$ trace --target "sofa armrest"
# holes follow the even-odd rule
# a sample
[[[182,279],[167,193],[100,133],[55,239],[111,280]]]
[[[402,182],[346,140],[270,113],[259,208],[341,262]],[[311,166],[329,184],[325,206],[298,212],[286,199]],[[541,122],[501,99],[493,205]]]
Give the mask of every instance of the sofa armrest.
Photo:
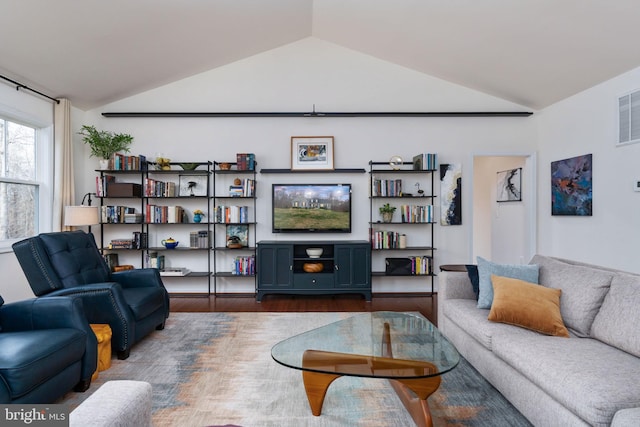
[[[149,383],[139,381],[118,380],[114,381],[108,381],[70,413],[69,422],[70,427],[83,427],[91,425],[95,427],[130,426],[148,427],[152,426],[152,388]]]
[[[438,298],[439,302],[448,299],[476,299],[469,276],[466,272],[444,271],[439,274],[439,279]]]
[[[640,425],[640,408],[630,408],[626,409],[623,409],[616,412],[612,421],[611,427],[635,427]]]

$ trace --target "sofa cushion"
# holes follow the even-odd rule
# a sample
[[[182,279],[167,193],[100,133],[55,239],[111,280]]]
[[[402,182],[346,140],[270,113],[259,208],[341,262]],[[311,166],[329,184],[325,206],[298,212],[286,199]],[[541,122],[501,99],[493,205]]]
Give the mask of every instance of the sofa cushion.
[[[515,325],[536,331],[544,334],[565,337],[570,336],[562,320],[560,313],[560,300],[561,290],[553,289],[515,279],[491,275],[494,291],[494,297],[488,320]]]
[[[520,328],[511,325],[492,322],[487,319],[487,311],[483,310],[477,309],[475,300],[463,299],[455,299],[449,300],[438,308],[443,310],[443,314],[448,320],[462,329],[482,345],[490,351],[492,348],[492,339],[493,335],[500,332],[509,331],[512,333],[518,333],[536,335],[536,333]]]
[[[638,325],[640,325],[640,277],[632,275],[620,274],[614,277],[609,290],[595,319],[591,328],[591,336],[599,340],[640,357],[640,333],[638,333]]]
[[[0,333],[0,375],[5,381],[11,391],[11,396],[13,400],[27,394],[74,363],[79,362],[85,352],[86,340],[86,334],[78,329],[56,329]],[[80,379],[80,368],[78,364],[78,379]]]
[[[495,333],[492,340],[494,353],[553,398],[591,425],[607,427],[618,409],[640,407],[640,382],[637,377],[640,370],[640,359],[594,339],[584,338],[560,339],[539,334],[529,335],[502,333]]]
[[[591,326],[608,290],[612,279],[615,273],[608,271],[581,265],[573,265],[554,258],[537,255],[532,258],[531,263],[540,266],[539,281],[541,285],[562,290],[562,297],[560,303],[561,314],[566,326],[577,335],[583,337],[589,336]]]
[[[491,275],[495,275],[523,280],[532,283],[538,283],[538,266],[534,265],[517,265],[499,264],[491,262],[481,257],[477,257],[479,280],[479,289],[478,308],[490,309],[493,299],[493,289],[491,281]]]

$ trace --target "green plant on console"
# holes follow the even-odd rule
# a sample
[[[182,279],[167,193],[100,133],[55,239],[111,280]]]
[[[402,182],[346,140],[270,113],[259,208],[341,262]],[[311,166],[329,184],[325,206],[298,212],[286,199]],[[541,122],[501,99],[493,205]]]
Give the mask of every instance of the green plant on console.
[[[93,126],[83,125],[79,134],[83,136],[83,142],[91,147],[91,156],[106,160],[110,159],[113,154],[121,151],[128,152],[130,151],[129,147],[134,139],[130,134],[115,133],[108,131],[99,131]]]

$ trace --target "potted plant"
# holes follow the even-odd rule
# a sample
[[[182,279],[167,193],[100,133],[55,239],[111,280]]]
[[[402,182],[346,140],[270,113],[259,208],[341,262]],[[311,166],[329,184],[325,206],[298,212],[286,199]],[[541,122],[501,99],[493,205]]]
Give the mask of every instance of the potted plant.
[[[382,216],[383,222],[388,223],[392,222],[393,215],[396,210],[396,207],[389,204],[390,203],[385,203],[385,204],[379,207],[379,211]]]
[[[115,133],[108,131],[99,131],[93,126],[83,125],[79,134],[83,136],[83,142],[91,147],[91,156],[100,158],[100,169],[107,169],[108,161],[115,153],[122,151],[129,152],[129,147],[134,139],[130,134]]]

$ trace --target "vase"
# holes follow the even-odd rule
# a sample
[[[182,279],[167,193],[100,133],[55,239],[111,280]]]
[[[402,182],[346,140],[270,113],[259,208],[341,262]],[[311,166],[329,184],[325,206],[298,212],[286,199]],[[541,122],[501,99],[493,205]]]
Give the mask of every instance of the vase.
[[[100,159],[99,162],[99,166],[100,170],[108,170],[109,160],[107,159]]]
[[[200,223],[202,219],[202,215],[200,214],[194,214],[194,215],[193,219],[195,223]]]
[[[382,219],[384,223],[391,223],[392,221],[393,216],[393,212],[383,212],[382,215]]]

